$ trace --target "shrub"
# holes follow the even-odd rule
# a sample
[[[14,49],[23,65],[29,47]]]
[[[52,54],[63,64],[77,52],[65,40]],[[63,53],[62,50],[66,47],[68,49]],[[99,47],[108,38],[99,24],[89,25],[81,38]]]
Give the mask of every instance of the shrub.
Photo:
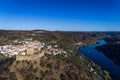
[[[39,68],[34,68],[33,71],[35,73],[37,73],[38,69]]]
[[[61,80],[65,80],[65,75],[61,74],[60,76]]]
[[[52,68],[53,67],[52,63],[50,64],[49,62],[46,66],[48,67],[46,68]]]
[[[40,64],[40,66],[43,67],[46,65],[44,63],[41,59]]]

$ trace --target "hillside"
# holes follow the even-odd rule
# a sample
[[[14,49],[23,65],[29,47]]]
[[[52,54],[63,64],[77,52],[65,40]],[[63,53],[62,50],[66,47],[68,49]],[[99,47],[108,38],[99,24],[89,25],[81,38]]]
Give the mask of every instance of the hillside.
[[[118,32],[114,33],[110,33],[109,32],[110,36],[103,39],[107,42],[107,44],[97,47],[97,50],[102,51],[105,55],[111,59],[118,65],[120,65],[120,33]]]
[[[62,49],[66,51],[68,53],[66,54],[51,55],[46,53],[42,58],[39,58],[32,60],[27,61],[29,60],[16,61],[15,56],[8,58],[2,55],[1,54],[0,67],[1,65],[0,72],[0,80],[9,80],[7,79],[14,80],[110,80],[109,74],[105,71],[101,70],[101,68],[97,65],[82,55],[77,52],[78,47],[85,45],[87,45],[97,43],[98,38],[97,37],[102,35],[95,36],[96,33],[86,32],[58,32],[40,31],[0,31],[1,35],[0,36],[0,42],[1,46],[10,44],[18,45],[20,44],[15,44],[14,41],[15,40],[22,41],[20,40],[31,39],[31,37],[33,41],[36,40],[42,42],[43,42],[47,45],[53,45],[57,44],[58,45],[58,49]],[[82,44],[80,45],[73,45],[80,42],[82,42]],[[1,34],[6,34],[4,35]],[[22,45],[21,43],[20,45]]]
[[[33,61],[29,61],[25,60],[21,61],[14,61],[6,68],[6,72],[5,69],[1,69],[2,72],[1,75],[0,79],[3,80],[11,79],[14,80],[105,80],[109,80],[109,77],[107,72],[103,72],[100,68],[100,67],[96,65],[92,62],[79,55],[79,56],[76,54],[69,54],[68,58],[63,55],[58,55],[54,56],[50,55],[46,55],[43,57],[39,59],[37,59]]]

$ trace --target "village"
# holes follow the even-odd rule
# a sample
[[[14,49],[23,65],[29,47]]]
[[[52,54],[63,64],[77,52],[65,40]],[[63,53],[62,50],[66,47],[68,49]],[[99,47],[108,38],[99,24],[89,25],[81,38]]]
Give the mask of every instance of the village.
[[[9,57],[16,56],[16,60],[30,60],[40,57],[44,56],[45,52],[47,54],[55,55],[65,53],[67,52],[62,49],[58,49],[58,46],[56,45],[53,46],[49,45],[46,44],[38,41],[27,40],[23,41],[19,41],[15,40],[14,42],[16,43],[20,43],[22,44],[14,45],[8,45],[0,46],[0,53],[6,56],[7,57]]]

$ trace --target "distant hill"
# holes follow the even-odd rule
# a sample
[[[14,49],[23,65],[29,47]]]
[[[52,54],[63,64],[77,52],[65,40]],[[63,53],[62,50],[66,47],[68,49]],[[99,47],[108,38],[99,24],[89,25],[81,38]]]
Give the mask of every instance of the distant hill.
[[[106,33],[110,35],[109,37],[104,38],[104,39],[107,43],[108,44],[97,47],[97,50],[101,51],[108,57],[113,60],[116,64],[120,65],[120,32],[113,32],[115,33],[111,32],[110,33]]]

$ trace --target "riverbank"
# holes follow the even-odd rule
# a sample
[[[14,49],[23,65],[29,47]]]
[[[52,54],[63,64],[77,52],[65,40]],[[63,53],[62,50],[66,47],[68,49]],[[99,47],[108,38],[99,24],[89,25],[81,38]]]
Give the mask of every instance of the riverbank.
[[[120,67],[117,65],[110,59],[103,54],[103,53],[96,50],[95,47],[100,46],[106,44],[106,41],[105,43],[102,39],[102,42],[101,40],[99,44],[98,42],[98,44],[85,47],[80,48],[79,51],[81,53],[88,58],[97,64],[101,67],[101,69],[105,70],[109,72],[111,77],[112,77],[112,80],[120,80],[120,76],[119,78],[120,73],[119,70],[120,72]]]

